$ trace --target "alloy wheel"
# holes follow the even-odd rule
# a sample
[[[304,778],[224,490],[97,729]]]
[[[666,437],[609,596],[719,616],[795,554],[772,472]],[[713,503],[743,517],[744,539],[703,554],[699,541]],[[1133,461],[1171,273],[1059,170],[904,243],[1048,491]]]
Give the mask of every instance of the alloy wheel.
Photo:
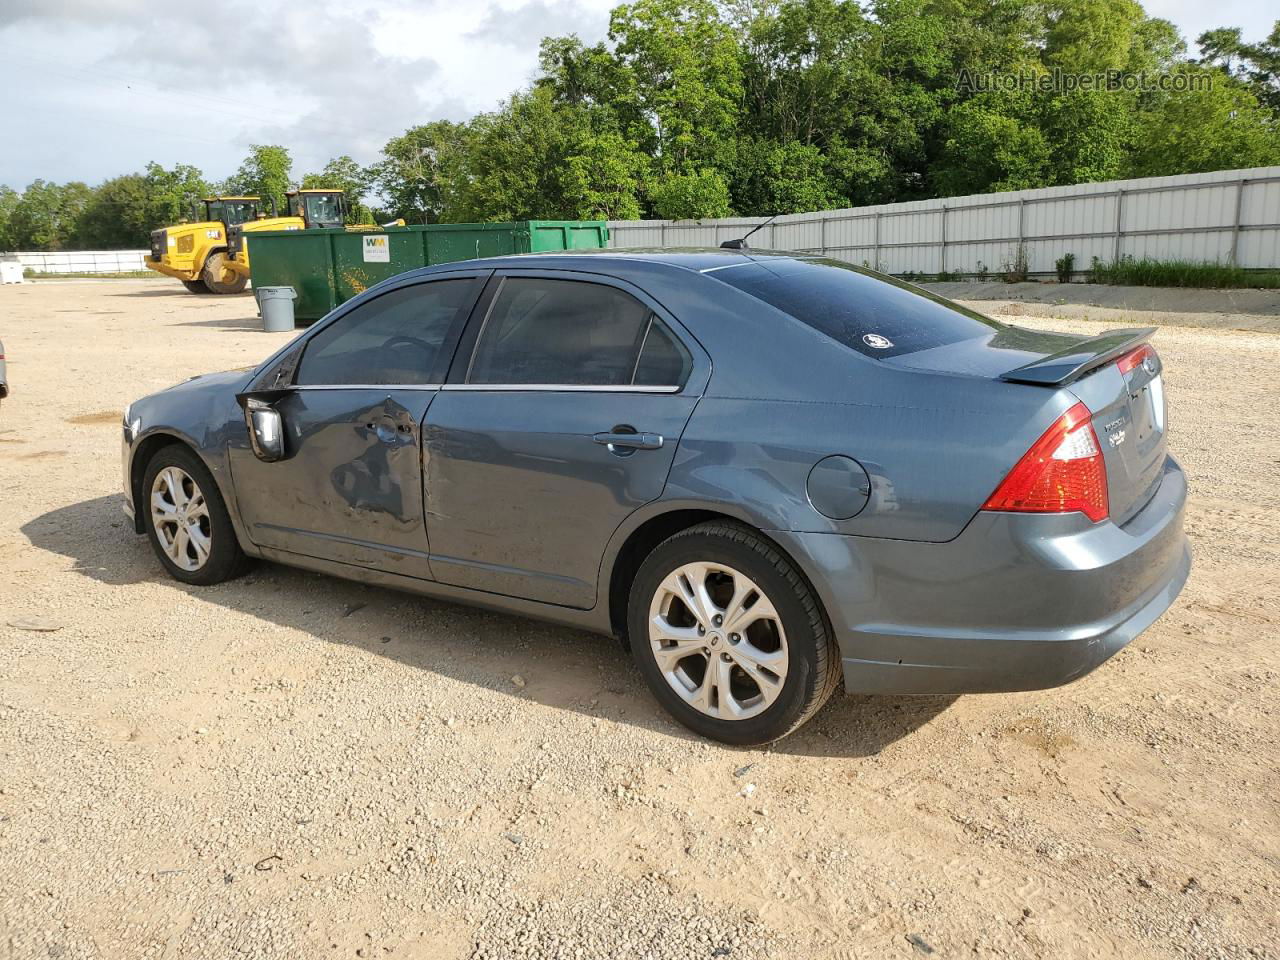
[[[192,477],[178,466],[166,466],[157,474],[153,482],[150,501],[151,517],[157,540],[168,558],[181,569],[192,572],[199,570],[208,560],[212,543],[212,530],[209,509],[203,493]]]
[[[744,720],[765,711],[783,690],[789,663],[786,635],[778,612],[760,587],[742,573],[724,564],[687,562],[667,575],[652,597],[649,614],[649,640],[651,652],[665,680],[678,695],[697,710],[715,719]]]

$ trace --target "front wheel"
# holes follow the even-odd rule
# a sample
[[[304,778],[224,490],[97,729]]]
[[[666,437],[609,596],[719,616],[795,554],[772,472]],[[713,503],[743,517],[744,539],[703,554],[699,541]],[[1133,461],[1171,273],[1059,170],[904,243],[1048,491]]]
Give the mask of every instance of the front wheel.
[[[185,280],[181,281],[186,289],[190,292],[197,294],[208,294],[209,290],[202,280],[198,278],[194,280]]]
[[[654,549],[641,566],[632,585],[628,613],[628,632],[632,651],[654,695],[676,719],[699,734],[735,745],[761,744],[783,737],[805,722],[832,694],[840,678],[840,658],[817,600],[805,580],[776,546],[750,529],[736,524],[711,522],[677,533]]]
[[[216,250],[207,257],[201,272],[201,279],[209,292],[216,294],[237,294],[244,290],[248,281],[247,277],[228,268],[226,252]]]
[[[144,476],[143,491],[146,501],[137,505],[143,510],[147,535],[157,556],[170,575],[183,582],[195,585],[213,585],[239,576],[247,567],[248,561],[239,544],[226,507],[212,476],[196,455],[184,446],[172,445],[159,450],[148,464]]]

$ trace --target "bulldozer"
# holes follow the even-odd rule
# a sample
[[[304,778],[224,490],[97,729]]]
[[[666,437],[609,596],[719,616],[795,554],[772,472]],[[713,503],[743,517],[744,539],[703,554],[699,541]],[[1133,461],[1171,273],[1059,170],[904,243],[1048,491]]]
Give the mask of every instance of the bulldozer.
[[[152,231],[150,256],[144,261],[147,268],[180,280],[189,291],[196,293],[235,294],[245,290],[250,274],[247,246],[243,234],[265,230],[292,230],[341,225],[345,207],[342,190],[298,190],[288,192],[289,208],[287,216],[276,216],[273,202],[272,216],[266,216],[258,196],[214,196],[202,200],[204,219]]]

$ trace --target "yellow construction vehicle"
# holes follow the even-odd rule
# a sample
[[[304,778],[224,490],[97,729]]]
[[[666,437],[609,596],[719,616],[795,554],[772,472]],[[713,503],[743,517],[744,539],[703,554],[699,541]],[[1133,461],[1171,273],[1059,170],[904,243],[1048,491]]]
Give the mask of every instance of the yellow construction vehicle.
[[[344,191],[339,190],[319,189],[287,190],[288,215],[241,222],[227,228],[227,255],[223,265],[227,271],[237,278],[241,290],[250,277],[249,247],[245,234],[265,230],[296,230],[343,226],[346,210]]]
[[[235,294],[245,290],[250,273],[245,233],[266,230],[291,230],[342,225],[345,206],[343,192],[334,190],[300,190],[288,192],[290,210],[286,216],[274,216],[268,216],[262,211],[260,198],[256,196],[216,196],[203,199],[203,220],[168,227],[151,232],[151,254],[144,263],[148,268],[180,280],[188,290],[198,293]]]
[[[237,293],[244,289],[245,281],[226,268],[228,229],[260,218],[260,198],[255,196],[215,196],[202,200],[204,219],[197,222],[184,223],[152,231],[150,255],[145,262],[146,267],[160,273],[177,278],[192,292]]]

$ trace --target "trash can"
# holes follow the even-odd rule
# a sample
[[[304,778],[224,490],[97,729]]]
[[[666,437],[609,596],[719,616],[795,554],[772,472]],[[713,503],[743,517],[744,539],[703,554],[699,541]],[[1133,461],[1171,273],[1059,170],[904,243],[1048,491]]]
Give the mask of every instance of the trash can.
[[[256,293],[266,332],[289,332],[295,329],[294,309],[295,290],[288,286],[270,286],[257,288]]]

